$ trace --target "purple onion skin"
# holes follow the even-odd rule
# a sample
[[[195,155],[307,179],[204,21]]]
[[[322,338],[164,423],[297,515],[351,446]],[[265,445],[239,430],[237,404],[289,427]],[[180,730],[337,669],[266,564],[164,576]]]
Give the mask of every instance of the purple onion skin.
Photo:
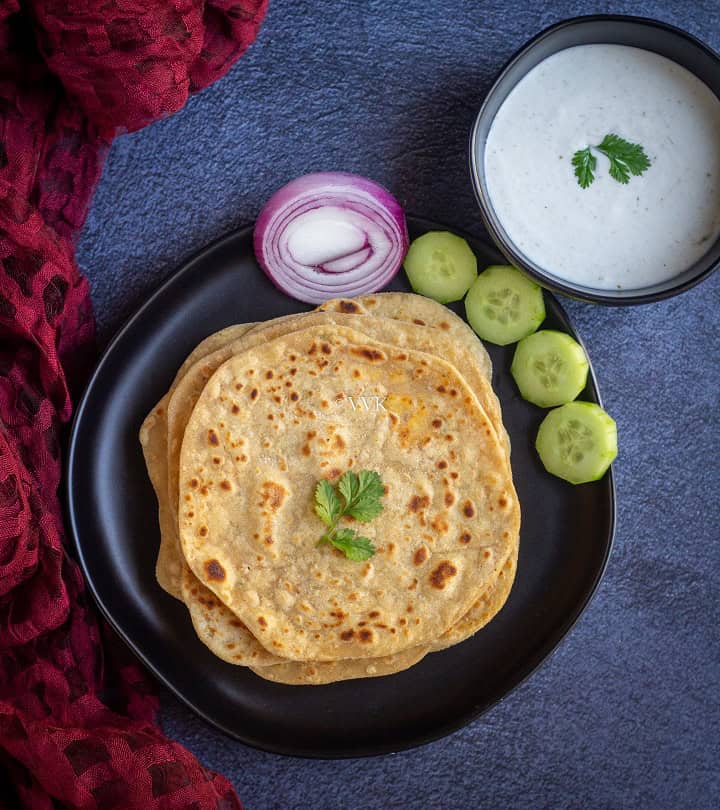
[[[255,254],[259,264],[274,285],[287,295],[309,304],[319,304],[334,297],[352,297],[376,292],[385,287],[400,270],[409,242],[404,212],[399,202],[388,190],[368,178],[345,172],[325,172],[305,175],[291,181],[273,194],[258,216],[253,237]],[[320,202],[321,196],[327,205],[348,210],[348,218],[365,217],[375,237],[381,234],[390,241],[392,248],[386,262],[370,276],[362,278],[357,268],[353,273],[330,273],[317,266],[292,266],[293,257],[289,255],[281,256],[277,254],[277,242],[284,234],[284,227],[278,227],[278,214],[291,212],[292,207],[300,202],[306,207],[299,210],[298,217],[310,210],[324,207]],[[365,215],[367,209],[376,217],[372,222]],[[313,198],[318,199],[318,206],[312,206]],[[309,277],[298,277],[298,271]],[[292,217],[283,226],[292,223]],[[369,243],[369,231],[365,231]],[[347,284],[343,276],[348,276]]]

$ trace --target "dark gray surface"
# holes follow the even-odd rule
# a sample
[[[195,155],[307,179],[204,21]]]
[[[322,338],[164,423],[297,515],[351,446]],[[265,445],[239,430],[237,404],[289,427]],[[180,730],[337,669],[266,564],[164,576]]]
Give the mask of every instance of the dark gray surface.
[[[219,735],[167,696],[161,717],[166,731],[183,741],[208,765],[232,778],[248,810],[271,808],[478,807],[597,807],[700,808],[716,806],[719,794],[720,587],[719,428],[720,386],[718,320],[720,273],[694,290],[658,305],[611,310],[568,301],[566,306],[588,346],[608,409],[618,422],[620,453],[616,466],[620,516],[615,547],[606,577],[592,605],[565,643],[535,676],[482,719],[441,742],[391,757],[328,763],[289,759],[254,751]],[[482,3],[442,0],[438,3],[379,1],[283,2],[275,0],[257,42],[226,78],[193,100],[179,115],[115,142],[79,246],[79,263],[90,279],[103,341],[180,262],[208,242],[253,218],[272,190],[296,175],[319,169],[343,169],[366,174],[389,186],[410,211],[478,233],[481,228],[465,166],[468,129],[494,74],[519,45],[547,24],[581,12],[643,13],[679,25],[720,49],[720,8],[715,0],[687,3],[546,3],[523,7],[508,0]]]

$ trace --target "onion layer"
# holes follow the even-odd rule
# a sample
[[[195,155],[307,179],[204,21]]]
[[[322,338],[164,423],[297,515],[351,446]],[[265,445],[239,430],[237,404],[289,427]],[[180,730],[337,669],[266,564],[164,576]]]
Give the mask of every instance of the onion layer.
[[[254,249],[258,262],[275,286],[291,297],[310,304],[319,304],[333,297],[351,297],[375,292],[386,286],[399,270],[408,247],[408,236],[404,213],[398,201],[386,189],[369,179],[349,173],[328,172],[311,174],[295,179],[274,193],[260,213],[254,231]]]

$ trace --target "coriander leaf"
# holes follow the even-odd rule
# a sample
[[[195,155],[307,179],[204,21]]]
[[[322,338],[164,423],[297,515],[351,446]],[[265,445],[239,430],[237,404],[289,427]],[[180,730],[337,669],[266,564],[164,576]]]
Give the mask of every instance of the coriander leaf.
[[[345,554],[346,558],[355,561],[361,561],[366,560],[373,556],[376,552],[376,548],[368,538],[358,536],[353,529],[339,528],[330,539],[333,546],[341,551]]]
[[[376,471],[363,470],[358,473],[358,489],[353,503],[346,504],[345,513],[362,522],[369,522],[379,515],[383,510],[381,499],[384,494],[384,487],[380,476]]]
[[[359,489],[359,478],[353,471],[346,471],[341,477],[338,483],[338,490],[345,500],[345,507],[343,511],[345,514],[349,507],[353,505],[357,496]]]
[[[575,152],[572,158],[572,165],[575,167],[574,172],[580,186],[584,189],[588,187],[594,180],[594,171],[596,167],[596,159],[592,153],[590,147]]]
[[[608,157],[610,164],[609,174],[617,181],[623,184],[628,184],[631,175],[637,176],[642,174],[650,165],[650,161],[641,145],[630,142],[612,133],[605,136],[602,142],[596,146],[596,149]]]
[[[324,524],[330,527],[334,527],[341,514],[342,506],[340,499],[331,483],[326,480],[322,480],[317,483],[315,494],[315,511],[318,517],[322,520]]]

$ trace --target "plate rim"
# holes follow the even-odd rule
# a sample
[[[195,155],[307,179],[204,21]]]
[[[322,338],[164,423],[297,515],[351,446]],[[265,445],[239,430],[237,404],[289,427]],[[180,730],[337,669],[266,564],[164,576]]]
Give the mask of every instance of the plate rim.
[[[113,630],[157,681],[193,712],[210,725],[236,741],[268,753],[299,758],[324,760],[366,758],[387,755],[418,748],[446,737],[477,720],[511,695],[553,657],[590,605],[606,572],[615,539],[617,524],[617,494],[612,464],[606,473],[609,497],[608,534],[602,562],[583,598],[554,632],[540,644],[527,658],[529,665],[523,667],[523,674],[508,681],[510,685],[486,702],[463,714],[461,718],[434,727],[432,732],[411,735],[413,739],[402,745],[364,744],[353,750],[311,749],[259,740],[248,734],[242,735],[202,709],[159,670],[118,623],[106,605],[94,582],[83,550],[78,523],[79,508],[72,483],[78,460],[79,429],[98,378],[117,345],[147,310],[199,262],[228,243],[252,235],[254,224],[250,223],[233,229],[201,248],[171,272],[148,297],[128,316],[101,353],[86,383],[75,409],[68,438],[64,466],[63,504],[69,536],[87,588],[101,614]],[[497,248],[486,234],[474,235],[461,228],[449,227],[425,218],[407,214],[408,225],[428,230],[444,227],[471,241],[482,242],[497,252]],[[552,291],[545,289],[544,294],[549,296],[561,314],[572,327],[574,336],[589,357],[585,344],[562,305]],[[598,403],[603,405],[593,363],[589,362],[589,374]]]

